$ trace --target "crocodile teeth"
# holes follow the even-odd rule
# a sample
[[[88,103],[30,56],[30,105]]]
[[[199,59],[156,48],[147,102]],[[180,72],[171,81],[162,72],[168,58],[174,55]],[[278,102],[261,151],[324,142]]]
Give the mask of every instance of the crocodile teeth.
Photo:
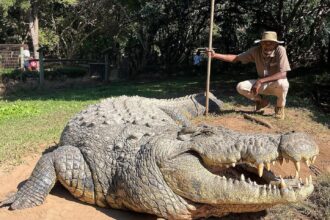
[[[281,182],[280,183],[281,189],[283,189],[287,188],[287,187],[283,179],[282,178],[281,176]]]
[[[269,191],[270,190],[272,189],[272,185],[270,183],[268,186]]]
[[[244,174],[241,174],[241,178],[240,179],[241,181],[245,181],[245,177]]]
[[[300,171],[300,162],[295,162],[294,165],[295,163],[295,167],[298,172]]]
[[[299,182],[298,185],[297,185],[299,189],[301,188],[301,184]]]
[[[314,164],[316,160],[316,156],[313,156],[311,160],[312,164]]]
[[[297,170],[295,174],[295,179],[298,179],[299,177],[299,172]]]
[[[258,171],[259,177],[262,177],[263,175],[264,164],[263,163],[259,163],[261,164],[258,164]]]
[[[236,163],[232,163],[231,166],[234,167],[236,166]]]
[[[270,171],[270,163],[268,162],[267,161],[266,166],[267,171]]]
[[[274,167],[276,163],[275,159],[273,162],[272,160],[272,164]]]
[[[262,195],[265,196],[267,195],[266,186],[264,184],[262,187]]]
[[[309,178],[309,182],[312,186],[312,176],[310,174]]]
[[[305,183],[307,185],[309,185],[309,181],[307,177],[306,176]]]
[[[308,167],[310,167],[310,160],[308,159],[306,159],[305,162]]]

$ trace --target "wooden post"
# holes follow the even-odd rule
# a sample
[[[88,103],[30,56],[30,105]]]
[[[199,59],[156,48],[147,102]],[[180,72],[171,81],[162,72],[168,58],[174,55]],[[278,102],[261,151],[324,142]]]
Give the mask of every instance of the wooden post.
[[[23,81],[24,63],[24,54],[23,50],[24,52],[24,48],[22,45],[20,48],[20,58],[19,56],[20,62],[20,71],[21,69],[20,76],[20,81]]]
[[[43,52],[44,48],[42,47],[40,47],[38,51],[39,53],[39,78],[40,76],[39,81],[39,87],[42,87],[44,83],[44,54]]]
[[[109,64],[110,66],[109,61],[109,55],[107,52],[105,55],[105,70],[104,81],[107,82],[109,81]]]
[[[24,57],[23,50],[24,50],[23,46],[21,47],[20,48],[20,67],[23,71],[24,67]]]
[[[208,59],[207,74],[206,91],[206,106],[205,115],[208,116],[209,106],[209,92],[210,84],[211,66],[211,61],[212,59],[209,55]],[[212,50],[213,32],[214,14],[214,10],[215,0],[211,0],[211,13],[210,22],[209,39],[209,44],[208,51],[210,51]]]

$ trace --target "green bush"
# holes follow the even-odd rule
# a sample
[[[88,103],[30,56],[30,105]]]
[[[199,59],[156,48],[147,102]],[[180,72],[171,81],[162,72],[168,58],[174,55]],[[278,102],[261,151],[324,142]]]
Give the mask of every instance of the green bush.
[[[60,80],[64,78],[77,78],[85,76],[88,72],[86,68],[74,66],[66,66],[62,67],[58,67],[53,69],[47,70],[45,70],[44,75],[45,73],[45,78],[49,80]],[[18,80],[21,79],[24,81],[28,78],[38,78],[39,76],[39,72],[37,71],[23,71],[19,69],[0,69],[0,81],[4,82],[10,79]]]
[[[329,86],[330,84],[330,71],[327,70],[325,71],[321,74],[317,75],[313,75],[313,80],[311,81],[315,84],[321,85],[325,85]]]
[[[10,79],[19,79],[22,75],[23,72],[21,70],[17,69],[5,69],[1,70],[0,77],[1,75],[1,81],[6,81]]]
[[[61,79],[66,78],[77,78],[85,76],[87,73],[88,72],[86,68],[79,67],[73,66],[68,66],[64,67],[59,67],[52,70],[46,70],[45,73],[45,78],[51,80]]]
[[[28,78],[38,78],[39,76],[39,72],[37,71],[23,71],[19,69],[6,69],[6,70],[0,73],[0,80],[3,82],[5,82],[9,80],[10,79],[18,80],[22,79],[24,81]]]

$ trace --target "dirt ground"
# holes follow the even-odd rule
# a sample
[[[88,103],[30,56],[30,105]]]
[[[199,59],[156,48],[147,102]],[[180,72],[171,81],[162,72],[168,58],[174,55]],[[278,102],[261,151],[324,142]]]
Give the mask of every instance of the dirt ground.
[[[82,203],[75,199],[61,186],[56,186],[41,206],[29,209],[17,211],[9,211],[7,207],[0,208],[0,219],[9,220],[34,220],[38,219],[49,220],[77,219],[84,220],[96,219],[98,220],[107,219],[116,219],[121,220],[136,219],[153,220],[158,218],[153,216],[111,209],[105,209]],[[271,121],[274,128],[271,129],[244,119],[241,114],[229,114],[219,117],[212,117],[209,119],[197,119],[196,123],[206,122],[208,124],[217,125],[221,125],[234,130],[249,132],[276,133],[286,130],[302,130],[301,125],[299,123],[299,117],[292,128],[284,128],[275,121]],[[0,168],[0,201],[4,199],[9,194],[15,192],[20,184],[28,178],[40,155],[31,155],[25,158],[24,163],[12,169],[8,172]],[[330,152],[329,148],[330,138],[330,133],[328,128],[321,132],[317,131],[311,126],[307,128],[303,127],[304,131],[312,135],[318,144],[320,149],[320,153],[315,164],[316,170],[323,172],[330,172]],[[272,169],[277,174],[281,174],[282,176],[295,175],[295,169],[293,163],[285,163],[281,166],[277,163]],[[316,177],[306,165],[302,165],[300,175],[303,179],[311,174],[315,179]],[[287,116],[293,120],[300,116],[295,115],[294,111],[289,111]],[[272,109],[267,109],[268,113],[271,114]],[[299,217],[298,219],[303,219]]]

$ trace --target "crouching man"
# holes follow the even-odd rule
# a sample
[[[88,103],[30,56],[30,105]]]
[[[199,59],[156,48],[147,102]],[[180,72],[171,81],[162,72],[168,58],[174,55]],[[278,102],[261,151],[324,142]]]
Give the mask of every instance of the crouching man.
[[[260,43],[258,45],[249,49],[249,50],[238,55],[216,53],[213,51],[208,51],[208,55],[212,58],[228,62],[240,62],[244,63],[255,62],[258,75],[258,79],[254,79],[248,80],[238,83],[237,90],[240,94],[255,102],[255,110],[259,111],[268,106],[270,102],[264,96],[276,96],[277,100],[275,110],[275,118],[280,119],[285,119],[285,114],[284,110],[286,103],[286,98],[289,87],[289,83],[287,79],[287,71],[291,70],[288,60],[286,50],[282,45],[283,41],[278,41],[276,32],[268,31],[262,34],[262,40],[256,40],[255,43]]]

